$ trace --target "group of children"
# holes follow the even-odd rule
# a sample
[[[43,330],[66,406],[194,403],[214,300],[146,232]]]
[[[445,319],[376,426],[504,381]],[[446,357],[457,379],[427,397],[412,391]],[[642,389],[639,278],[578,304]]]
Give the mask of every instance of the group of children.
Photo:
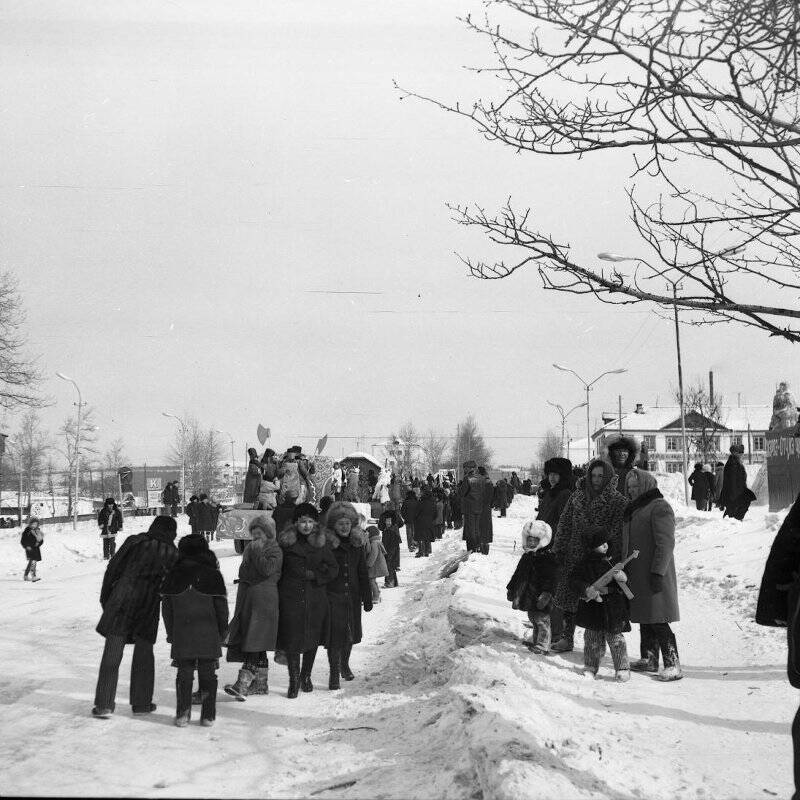
[[[608,557],[610,535],[606,528],[598,527],[592,532],[588,551],[566,578],[580,598],[574,624],[584,629],[584,659],[583,674],[592,678],[596,677],[607,644],[613,660],[616,682],[627,682],[630,678],[630,667],[623,633],[631,630],[629,604],[623,588],[628,580],[623,570],[614,570],[610,581],[601,580],[616,566]],[[551,549],[553,531],[548,523],[539,520],[525,522],[521,534],[523,554],[507,587],[507,596],[513,608],[527,612],[532,628],[532,637],[524,642],[535,654],[549,655],[551,643],[551,613],[553,609],[553,598],[559,578],[560,567]]]

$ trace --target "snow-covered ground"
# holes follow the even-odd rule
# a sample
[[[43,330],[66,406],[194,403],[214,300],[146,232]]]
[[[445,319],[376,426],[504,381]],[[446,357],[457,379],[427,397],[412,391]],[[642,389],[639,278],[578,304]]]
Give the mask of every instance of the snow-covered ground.
[[[602,680],[588,681],[573,671],[582,658],[580,650],[561,656],[537,657],[520,645],[525,616],[505,602],[505,586],[519,555],[517,533],[534,506],[531,498],[517,497],[506,520],[495,519],[495,543],[488,558],[475,554],[450,578],[438,579],[440,564],[463,548],[459,535],[449,532],[430,559],[403,558],[400,589],[383,590],[384,601],[364,617],[365,641],[354,649],[353,666],[358,678],[338,692],[328,692],[325,652],[317,658],[314,693],[287,700],[285,666],[271,668],[271,694],[239,703],[220,693],[216,727],[174,728],[174,678],[163,633],[156,645],[156,714],[133,718],[126,703],[130,652],[122,663],[116,715],[106,722],[89,717],[102,640],[93,630],[99,615],[97,597],[104,566],[95,525],[47,531],[39,584],[22,583],[23,555],[17,531],[0,531],[3,672],[0,676],[0,782],[4,794],[269,797],[602,798],[759,798],[791,795],[791,743],[788,728],[799,698],[786,681],[784,632],[756,627],[751,618],[761,568],[782,516],[754,506],[744,523],[720,519],[719,513],[678,509],[677,565],[681,583],[682,621],[675,626],[686,679],[668,685],[638,674],[627,684],[612,683],[609,662],[601,670]],[[228,542],[216,546],[233,601],[238,560]],[[235,665],[221,664],[221,683],[235,678]],[[638,653],[638,633],[628,634],[629,652]],[[665,495],[677,497],[681,488],[664,481]],[[125,520],[128,534],[140,528]]]

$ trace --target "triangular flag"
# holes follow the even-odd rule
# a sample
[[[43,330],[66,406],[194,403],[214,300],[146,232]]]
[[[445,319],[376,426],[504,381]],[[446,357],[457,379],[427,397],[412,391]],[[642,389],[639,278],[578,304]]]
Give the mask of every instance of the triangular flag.
[[[270,431],[268,428],[264,428],[260,423],[257,429],[257,434],[259,442],[263,446],[270,437]]]
[[[326,433],[322,438],[318,440],[316,451],[316,455],[320,455],[325,447],[327,443],[328,439],[328,435]]]

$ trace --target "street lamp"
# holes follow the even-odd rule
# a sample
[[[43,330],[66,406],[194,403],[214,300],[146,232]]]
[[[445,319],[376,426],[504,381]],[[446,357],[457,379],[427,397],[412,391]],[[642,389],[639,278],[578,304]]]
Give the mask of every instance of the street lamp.
[[[72,383],[78,394],[76,434],[75,443],[75,496],[73,506],[73,530],[77,529],[79,481],[80,436],[81,427],[82,396],[76,381],[60,372],[55,372],[56,376],[63,380]]]
[[[162,412],[162,415],[168,418],[172,418],[178,422],[181,428],[181,456],[182,460],[181,469],[181,491],[182,511],[185,511],[185,458],[186,432],[185,423],[178,416],[166,412]]]
[[[231,467],[232,471],[231,476],[231,484],[235,495],[235,451],[234,447],[235,445],[235,441],[230,433],[228,433],[219,429],[215,429],[215,432],[228,436],[231,446],[231,452],[232,456],[231,463]]]
[[[561,450],[563,455],[565,434],[566,420],[572,412],[587,405],[587,402],[582,403],[575,406],[569,411],[565,413],[563,407],[559,404],[547,401],[549,405],[557,409],[561,417]],[[569,458],[569,439],[567,439],[567,458]]]
[[[627,370],[623,368],[605,371],[589,383],[573,370],[555,363],[551,366],[562,371],[568,372],[576,376],[583,385],[586,391],[586,403],[587,437],[587,463],[590,459],[591,443],[590,420],[590,407],[589,403],[590,397],[589,393],[593,385],[606,375],[625,373]]]
[[[673,300],[674,322],[676,342],[679,392],[679,399],[682,439],[682,469],[684,481],[685,504],[689,506],[688,462],[683,383],[677,298],[677,281],[671,281],[667,279],[673,289]],[[640,258],[603,252],[598,254],[598,258],[605,261],[619,262],[628,261],[639,262],[649,266],[647,262]],[[730,254],[736,254],[744,250],[743,245],[724,251]]]

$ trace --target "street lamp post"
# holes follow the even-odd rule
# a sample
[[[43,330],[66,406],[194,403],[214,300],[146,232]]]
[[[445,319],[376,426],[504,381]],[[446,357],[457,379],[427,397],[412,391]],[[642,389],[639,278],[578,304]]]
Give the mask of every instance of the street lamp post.
[[[185,460],[186,432],[185,423],[178,416],[166,412],[162,412],[163,416],[174,419],[179,423],[181,430],[181,457],[182,461],[181,468],[181,502],[182,511],[185,511]]]
[[[587,463],[590,459],[591,443],[590,408],[590,391],[593,385],[606,375],[611,374],[620,374],[628,371],[623,368],[609,370],[602,373],[590,382],[586,381],[573,370],[555,363],[551,366],[559,370],[571,373],[583,384],[586,392],[586,403],[587,437]]]
[[[236,482],[235,473],[235,441],[230,433],[223,431],[219,429],[215,429],[215,432],[228,436],[231,446],[231,452],[232,456],[231,463],[231,484],[235,496],[235,486]]]
[[[566,424],[566,420],[572,412],[587,405],[586,402],[579,404],[575,406],[567,412],[564,412],[563,407],[559,404],[547,401],[549,405],[550,405],[557,409],[561,417],[561,451],[563,455]],[[567,458],[569,458],[569,441],[567,438]]]
[[[57,377],[68,382],[72,383],[78,395],[77,412],[77,418],[75,444],[75,495],[73,505],[73,530],[77,529],[79,482],[80,439],[81,427],[82,395],[76,381],[60,372],[56,372]]]
[[[682,467],[684,482],[685,503],[689,506],[688,463],[688,451],[686,433],[682,364],[680,341],[677,294],[677,282],[666,279],[672,285],[674,321],[676,344],[679,391],[679,401],[682,436]],[[650,266],[644,259],[605,252],[597,254],[599,259],[611,262],[622,262],[629,261],[638,262]],[[744,249],[740,246],[730,250],[729,253],[737,253]]]

